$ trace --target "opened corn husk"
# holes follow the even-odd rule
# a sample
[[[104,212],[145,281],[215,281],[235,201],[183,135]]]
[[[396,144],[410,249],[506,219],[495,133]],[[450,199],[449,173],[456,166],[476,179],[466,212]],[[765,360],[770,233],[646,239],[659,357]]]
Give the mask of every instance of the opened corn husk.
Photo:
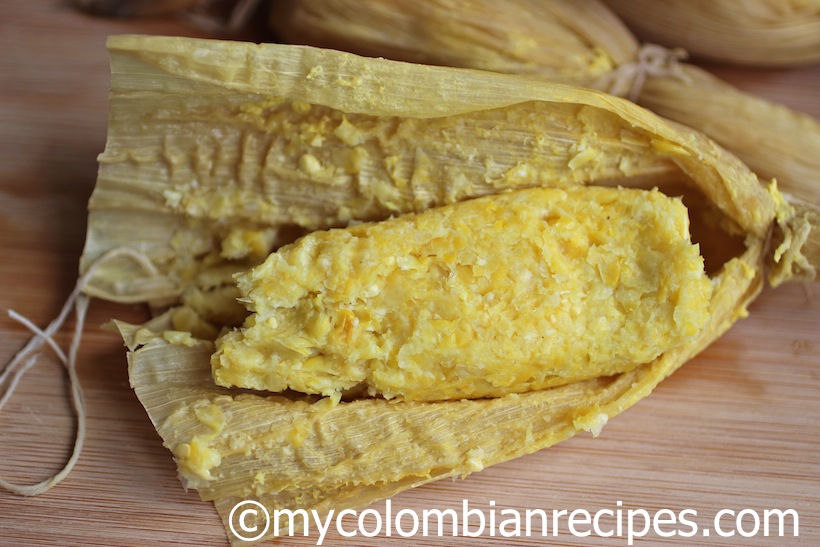
[[[669,123],[632,103],[599,92],[502,74],[398,63],[315,48],[123,35],[111,38],[112,82],[108,138],[92,199],[83,268],[97,265],[85,291],[115,301],[143,301],[175,306],[144,326],[117,324],[129,348],[129,380],[176,462],[183,483],[214,503],[224,520],[238,500],[256,499],[268,507],[326,511],[360,507],[438,478],[466,475],[496,463],[537,451],[587,429],[597,434],[608,420],[650,393],[658,383],[728,329],[761,289],[766,262],[776,282],[813,273],[818,261],[812,209],[790,207],[772,184],[765,188],[743,164],[702,135]],[[478,399],[391,402],[347,392],[343,399],[305,394],[237,391],[215,385],[210,364],[219,330],[243,323],[249,311],[233,299],[240,294],[231,275],[259,265],[271,250],[303,233],[365,221],[427,211],[438,226],[444,206],[480,196],[497,205],[534,187],[554,187],[589,208],[603,189],[629,203],[655,208],[619,186],[656,188],[672,197],[683,194],[695,232],[701,230],[709,286],[682,338],[665,340],[660,354],[593,378],[572,377],[566,385]],[[94,262],[108,250],[123,247],[137,249],[156,266],[152,276],[128,259]],[[601,252],[601,285],[615,262]],[[673,260],[676,247],[661,245],[659,258]],[[696,256],[680,267],[705,267]],[[705,252],[710,242],[720,242],[721,252]],[[356,285],[361,277],[341,274],[339,278]]]
[[[458,2],[439,0],[388,3],[377,0],[308,0],[276,3],[270,20],[277,33],[292,43],[334,47],[356,53],[453,66],[468,67],[523,74],[555,81],[595,87],[635,100],[659,114],[702,131],[744,160],[762,179],[776,178],[782,190],[820,205],[820,161],[816,152],[820,147],[820,123],[812,117],[745,93],[691,66],[679,62],[683,52],[640,43],[602,1],[594,0],[551,0],[504,3],[481,0]],[[727,8],[732,2],[716,2]],[[809,35],[820,36],[815,30]]]
[[[642,39],[671,47],[683,47],[693,54],[716,60],[754,66],[789,66],[820,62],[820,0],[604,0]]]

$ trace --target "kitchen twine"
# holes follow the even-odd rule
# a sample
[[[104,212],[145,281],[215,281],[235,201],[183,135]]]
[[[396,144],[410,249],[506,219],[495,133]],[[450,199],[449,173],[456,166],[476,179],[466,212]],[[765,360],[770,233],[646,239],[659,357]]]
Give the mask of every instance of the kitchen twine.
[[[129,257],[137,263],[150,275],[157,275],[159,272],[151,260],[143,254],[129,248],[115,248],[100,256],[78,280],[75,287],[64,304],[58,316],[43,331],[29,320],[12,309],[7,310],[9,317],[23,325],[34,335],[29,341],[12,359],[0,374],[0,389],[6,387],[0,399],[0,412],[11,397],[25,373],[35,364],[43,345],[47,345],[52,349],[64,366],[68,375],[72,405],[77,418],[76,433],[72,453],[65,465],[60,471],[40,483],[32,485],[19,485],[0,478],[0,487],[20,495],[35,496],[47,491],[68,476],[78,460],[85,440],[86,424],[86,413],[82,390],[76,370],[77,355],[81,340],[90,298],[82,293],[99,268],[114,259],[122,256]],[[73,336],[67,355],[53,338],[61,328],[73,307],[76,320]]]
[[[686,50],[679,48],[670,49],[654,44],[644,44],[639,48],[637,60],[622,65],[593,83],[592,87],[605,91],[611,94],[627,98],[633,102],[637,102],[646,80],[647,76],[666,77],[676,78],[687,84],[692,81],[683,71],[683,66],[680,62],[688,57]]]

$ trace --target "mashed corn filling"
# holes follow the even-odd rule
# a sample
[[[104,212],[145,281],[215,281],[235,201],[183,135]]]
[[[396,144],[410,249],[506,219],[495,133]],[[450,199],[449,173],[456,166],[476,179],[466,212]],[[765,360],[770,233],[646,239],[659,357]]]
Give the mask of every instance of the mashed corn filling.
[[[365,387],[368,395],[420,401],[497,397],[628,371],[695,337],[707,322],[711,288],[698,247],[690,241],[688,212],[682,202],[657,191],[596,187],[560,189],[537,188],[484,197],[386,221],[312,233],[270,255],[263,264],[238,277],[238,286],[251,313],[242,328],[224,333],[212,358],[213,379],[220,385],[275,391],[291,390],[340,398],[346,390]]]

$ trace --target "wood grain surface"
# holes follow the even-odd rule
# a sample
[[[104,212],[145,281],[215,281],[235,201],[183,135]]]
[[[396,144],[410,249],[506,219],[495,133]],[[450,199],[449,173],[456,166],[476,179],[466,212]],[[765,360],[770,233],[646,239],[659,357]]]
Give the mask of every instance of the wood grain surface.
[[[750,545],[820,545],[820,396],[820,283],[769,289],[750,307],[750,316],[657,388],[655,393],[609,423],[598,439],[583,434],[548,450],[487,469],[464,480],[442,481],[394,497],[393,509],[460,508],[465,498],[472,507],[554,510],[643,509],[697,510],[696,523],[706,528],[720,509],[795,509],[799,515],[799,537],[677,537],[663,538],[653,533],[635,544]],[[109,21],[78,14],[60,0],[5,0],[0,6],[0,308],[0,362],[4,363],[30,338],[26,330],[6,316],[5,309],[15,309],[42,326],[55,316],[76,281],[78,259],[84,243],[87,201],[96,179],[96,155],[104,149],[109,72],[104,40],[110,34],[132,32],[197,36],[202,33],[176,20]],[[39,497],[25,498],[0,490],[0,545],[227,545],[226,533],[212,506],[181,487],[172,461],[128,385],[124,349],[117,337],[98,327],[112,317],[137,322],[148,317],[144,308],[97,302],[92,304],[78,368],[88,408],[88,431],[85,449],[75,470],[63,483]],[[19,482],[37,482],[59,469],[70,452],[75,422],[70,410],[65,373],[47,352],[0,415],[0,477]],[[710,66],[715,72],[737,85],[820,118],[820,66],[791,70],[762,71]],[[627,545],[626,538],[572,538],[565,529],[560,536],[525,538],[415,538],[413,545]],[[383,545],[408,541],[396,537],[344,538],[331,530],[325,545]],[[281,540],[282,545],[314,545],[318,536]]]

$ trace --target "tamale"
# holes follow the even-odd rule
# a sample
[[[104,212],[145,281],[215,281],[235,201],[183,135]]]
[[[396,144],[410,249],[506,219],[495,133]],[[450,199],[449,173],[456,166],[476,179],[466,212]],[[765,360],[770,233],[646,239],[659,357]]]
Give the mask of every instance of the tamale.
[[[437,0],[386,3],[378,0],[305,0],[276,3],[269,19],[277,34],[294,43],[333,47],[357,53],[445,65],[489,69],[597,88],[629,98],[661,115],[704,132],[749,165],[763,180],[777,179],[780,189],[815,204],[820,203],[820,187],[816,180],[820,167],[820,122],[810,116],[746,93],[689,65],[678,62],[678,52],[639,42],[602,0],[521,0],[512,5],[485,0],[472,0],[466,3]],[[797,8],[783,7],[784,18],[799,21],[808,41],[818,41],[816,0]],[[733,10],[736,3],[702,1],[691,4],[687,1],[673,2],[684,12],[708,12],[707,4],[720,11]],[[642,12],[664,11],[646,3],[622,2],[637,18],[648,19]],[[671,23],[695,38],[698,34],[680,23],[687,17],[667,14]],[[740,2],[746,5],[759,4],[762,11],[781,12],[772,2]],[[771,40],[756,40],[756,47],[767,47]],[[688,45],[665,41],[672,48]]]
[[[745,65],[774,67],[801,65],[820,62],[820,0],[604,0],[642,39],[671,47],[683,47],[692,54],[715,60]]]
[[[271,4],[270,24],[278,38],[288,42],[350,51],[363,55],[430,64],[481,69],[496,72],[539,75],[549,73],[553,81],[564,81],[579,84],[578,76],[584,74],[591,82],[633,58],[638,45],[620,19],[607,9],[589,1],[563,2],[528,0],[514,0],[505,2],[441,0],[428,0],[417,2],[387,2],[380,0],[363,0],[355,2],[344,0],[284,0]]]
[[[462,475],[544,448],[586,429],[597,433],[607,420],[628,408],[732,325],[762,288],[765,261],[780,281],[813,272],[818,258],[804,255],[816,239],[810,214],[797,214],[773,186],[763,187],[743,163],[700,134],[668,122],[629,102],[600,92],[509,75],[401,63],[306,47],[127,36],[110,39],[113,70],[109,138],[92,200],[84,265],[91,264],[103,249],[129,245],[150,255],[161,274],[147,277],[123,264],[101,265],[89,291],[108,298],[134,300],[191,299],[205,315],[209,299],[203,288],[230,290],[230,271],[244,271],[261,262],[288,225],[307,231],[404,215],[492,194],[497,199],[537,187],[553,187],[591,205],[598,186],[654,188],[677,195],[681,186],[706,201],[717,232],[739,239],[741,248],[712,267],[705,323],[694,335],[631,370],[545,389],[472,400],[393,401],[372,397],[334,400],[290,392],[261,394],[216,386],[209,361],[216,350],[209,329],[195,336],[177,307],[143,326],[118,325],[129,350],[129,375],[132,386],[176,462],[183,483],[214,503],[225,521],[237,500],[256,499],[269,508],[332,510],[358,508],[431,480]],[[411,144],[400,161],[376,153],[391,137],[404,135]],[[110,232],[105,223],[132,223],[135,218],[152,218],[150,229]],[[348,153],[371,159],[349,173]],[[390,191],[373,191],[376,180]],[[264,132],[270,118],[276,131]]]

